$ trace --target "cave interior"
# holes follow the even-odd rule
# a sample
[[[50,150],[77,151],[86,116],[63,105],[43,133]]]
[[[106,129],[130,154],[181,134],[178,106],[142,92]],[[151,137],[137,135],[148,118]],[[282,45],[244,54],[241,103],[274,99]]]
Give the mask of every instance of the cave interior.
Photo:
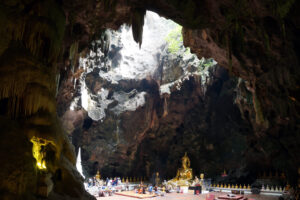
[[[95,199],[84,190],[84,180],[95,176],[98,170],[102,177],[133,177],[151,181],[158,171],[162,179],[168,180],[174,177],[177,169],[181,166],[180,159],[187,152],[195,176],[204,173],[213,183],[254,185],[264,178],[282,186],[290,185],[295,191],[295,199],[299,198],[300,188],[300,68],[299,64],[300,52],[300,1],[290,0],[183,0],[21,0],[2,0],[0,5],[0,196],[4,199]],[[80,172],[76,168],[76,158],[79,154],[82,166]]]

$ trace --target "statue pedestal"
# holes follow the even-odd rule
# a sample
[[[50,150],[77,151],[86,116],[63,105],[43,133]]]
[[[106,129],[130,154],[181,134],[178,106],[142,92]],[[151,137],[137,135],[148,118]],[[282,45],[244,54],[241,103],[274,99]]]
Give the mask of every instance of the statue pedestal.
[[[182,193],[188,193],[188,190],[189,186],[180,186],[180,191],[181,189]]]

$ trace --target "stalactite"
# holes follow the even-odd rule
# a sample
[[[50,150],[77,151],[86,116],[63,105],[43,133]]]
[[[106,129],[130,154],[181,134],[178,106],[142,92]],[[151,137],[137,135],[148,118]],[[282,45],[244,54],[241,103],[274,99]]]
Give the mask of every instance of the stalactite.
[[[101,52],[103,52],[105,56],[106,57],[109,51],[111,36],[109,31],[105,30],[106,31],[103,31],[100,38],[101,44],[100,49],[101,47]]]
[[[20,113],[30,115],[40,109],[44,109],[55,113],[55,102],[54,98],[55,90],[55,84],[51,84],[55,81],[53,74],[53,69],[47,67],[42,65],[42,63],[35,61],[35,59],[24,52],[20,51],[16,51],[15,49],[10,49],[5,52],[3,56],[5,58],[9,57],[10,59],[2,61],[0,64],[0,99],[6,98],[10,98],[9,105],[9,111],[11,115],[16,117]]]
[[[134,40],[138,43],[141,48],[143,33],[144,17],[146,13],[146,10],[144,9],[135,9],[132,13],[131,19],[132,27],[132,31]]]
[[[0,6],[0,27],[1,25],[0,34],[5,35],[10,38],[5,38],[7,41],[12,40],[18,41],[22,41],[26,48],[28,48],[33,55],[38,56],[43,56],[50,61],[56,60],[60,52],[61,44],[63,38],[65,26],[65,17],[63,12],[56,12],[57,8],[55,4],[51,5],[48,1],[42,3],[48,4],[45,10],[39,10],[40,14],[39,16],[30,16],[14,15],[15,11],[11,8]],[[52,13],[51,11],[56,11]]]
[[[254,93],[253,96],[253,102],[254,108],[256,115],[256,123],[259,124],[263,124],[265,120],[263,115],[263,111],[262,110],[261,105],[257,97],[256,93]]]
[[[168,106],[167,97],[165,94],[164,99],[164,104],[163,109],[164,107],[163,117],[166,117],[168,114]]]
[[[116,133],[116,144],[119,144],[120,142],[120,138],[119,133],[120,135],[120,130],[119,125],[121,120],[117,120],[117,124]]]
[[[55,102],[55,100],[52,94],[53,93],[50,93],[48,89],[40,85],[36,84],[27,84],[27,87],[25,91],[26,96],[23,97],[23,103],[24,111],[25,115],[30,115],[37,112],[40,109],[49,111],[51,113],[55,113],[56,109]]]
[[[158,119],[155,108],[152,113],[151,118],[150,128],[154,128],[156,122],[157,122]]]
[[[72,73],[74,73],[74,71],[76,64],[78,60],[78,42],[74,42],[70,47],[69,54],[69,60],[71,61]]]
[[[60,74],[59,72],[56,76],[56,91],[55,96],[57,96],[59,87],[60,78]]]

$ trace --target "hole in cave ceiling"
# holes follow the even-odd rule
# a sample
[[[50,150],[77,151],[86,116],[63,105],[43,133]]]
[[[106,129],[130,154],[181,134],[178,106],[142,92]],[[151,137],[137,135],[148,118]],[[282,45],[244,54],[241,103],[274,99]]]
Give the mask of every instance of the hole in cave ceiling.
[[[145,104],[146,90],[129,87],[126,88],[120,83],[125,81],[137,82],[144,79],[152,79],[159,83],[160,95],[170,94],[172,90],[180,90],[182,83],[192,76],[200,76],[204,83],[209,75],[208,68],[217,63],[212,59],[198,59],[196,55],[190,53],[190,49],[183,46],[183,40],[181,32],[182,27],[171,20],[166,19],[153,12],[147,11],[143,29],[143,42],[140,48],[138,43],[135,42],[132,35],[132,28],[126,25],[121,26],[118,31],[107,30],[101,35],[100,39],[92,42],[89,54],[85,57],[81,57],[79,61],[81,67],[85,72],[80,76],[81,89],[81,96],[75,97],[69,109],[74,110],[81,106],[87,111],[90,118],[96,121],[105,119],[107,109],[118,115],[126,111],[134,111]]]

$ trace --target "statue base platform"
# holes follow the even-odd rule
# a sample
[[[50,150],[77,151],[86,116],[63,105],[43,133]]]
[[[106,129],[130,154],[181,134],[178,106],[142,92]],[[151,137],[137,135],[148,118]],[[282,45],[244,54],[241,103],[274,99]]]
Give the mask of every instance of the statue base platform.
[[[183,193],[188,193],[189,186],[180,186],[180,191]]]
[[[169,183],[167,184],[170,184],[174,187],[180,186],[181,187],[187,186],[187,187],[192,185],[192,181],[190,180],[177,180],[173,181],[175,180],[171,180],[167,182]]]

